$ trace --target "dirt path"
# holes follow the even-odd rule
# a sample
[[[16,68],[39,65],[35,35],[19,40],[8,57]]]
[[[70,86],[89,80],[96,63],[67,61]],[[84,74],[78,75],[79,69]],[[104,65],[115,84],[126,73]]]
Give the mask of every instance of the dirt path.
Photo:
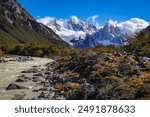
[[[32,97],[30,96],[34,94],[29,90],[25,89],[21,90],[6,90],[6,87],[10,84],[16,81],[18,76],[23,75],[22,71],[26,71],[30,69],[34,66],[40,66],[40,68],[44,67],[45,64],[50,62],[52,61],[51,59],[43,58],[32,58],[34,59],[33,61],[19,62],[14,62],[12,61],[4,63],[0,63],[0,100],[5,99],[5,100],[7,99],[11,99],[15,96],[13,95],[17,95],[26,94],[28,99],[30,97]],[[29,82],[25,83],[22,83],[22,85],[24,85],[28,87],[28,88],[32,88],[31,83]],[[27,74],[29,73],[25,74],[26,75],[30,76],[32,74]]]

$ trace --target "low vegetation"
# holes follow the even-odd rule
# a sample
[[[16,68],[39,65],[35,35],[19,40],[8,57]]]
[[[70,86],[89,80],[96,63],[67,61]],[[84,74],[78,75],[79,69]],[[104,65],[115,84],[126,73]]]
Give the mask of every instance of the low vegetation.
[[[129,45],[123,47],[120,49],[123,49],[128,52],[143,56],[150,56],[150,35],[146,30],[142,30],[141,32],[137,34],[134,38],[130,40]]]
[[[49,45],[35,44],[20,44],[16,46],[12,49],[7,52],[10,54],[12,54],[26,56],[41,57],[51,57],[65,55],[69,52],[68,51],[67,47],[65,50],[65,48],[57,47],[58,46],[47,44]],[[73,50],[72,48],[68,48],[71,50]]]
[[[0,49],[0,57],[4,56],[4,52]]]
[[[68,75],[73,77],[68,79],[68,81],[73,83],[71,84],[73,85],[62,84],[56,85],[58,89],[62,91],[65,87],[70,89],[70,91],[75,93],[71,94],[73,93],[65,93],[65,97],[68,94],[68,99],[86,99],[99,99],[129,99],[133,100],[138,99],[150,99],[150,72],[148,68],[147,70],[146,64],[147,66],[147,62],[140,63],[139,60],[138,56],[132,55],[133,54],[123,53],[117,52],[111,53],[91,52],[91,50],[87,51],[80,51],[72,54],[67,58],[62,58],[57,60],[57,63],[54,68],[55,68],[55,72],[59,72],[57,73],[62,75],[67,74],[64,78],[68,78]],[[81,89],[74,92],[74,86],[82,86],[84,86],[79,88]],[[75,78],[78,77],[78,80],[73,80],[73,78]],[[70,74],[75,74],[75,73],[80,75],[72,75]],[[88,85],[85,90],[85,84]],[[73,88],[68,88],[71,86],[73,86]]]

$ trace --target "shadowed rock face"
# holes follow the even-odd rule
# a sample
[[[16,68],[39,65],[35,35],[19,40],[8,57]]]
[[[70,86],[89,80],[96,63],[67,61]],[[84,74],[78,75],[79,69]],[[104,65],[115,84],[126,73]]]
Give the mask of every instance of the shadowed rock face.
[[[55,44],[62,46],[63,45],[68,45],[60,39],[51,29],[37,22],[36,21],[20,4],[15,1],[17,0],[0,0],[0,30],[2,30],[2,35],[1,33],[0,41],[4,43],[3,46],[6,42],[6,38],[13,42],[14,43],[23,43],[21,42],[28,43],[44,43],[46,44],[50,42],[50,43]],[[6,37],[7,34],[8,37]],[[3,36],[4,34],[5,36]]]
[[[147,29],[150,33],[150,24]]]
[[[50,31],[52,32],[51,30],[41,24],[37,23],[35,20],[26,10],[21,7],[22,6],[15,1],[17,0],[4,0],[0,1],[0,2],[2,5],[1,12],[6,18],[10,23],[15,24],[22,24],[23,26],[23,22],[25,24],[32,29],[37,32],[41,32],[40,31],[44,33],[50,33]],[[19,19],[20,21],[20,22],[18,21]]]

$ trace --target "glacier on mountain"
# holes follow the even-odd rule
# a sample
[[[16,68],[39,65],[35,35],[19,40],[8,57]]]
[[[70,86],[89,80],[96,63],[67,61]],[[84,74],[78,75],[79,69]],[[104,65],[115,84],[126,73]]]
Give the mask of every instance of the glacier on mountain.
[[[106,46],[108,45],[112,45],[119,46],[123,44],[127,39],[132,37],[136,33],[143,29],[144,29],[149,26],[149,23],[141,19],[137,18],[132,18],[129,20],[123,22],[119,22],[111,20],[108,20],[104,26],[100,27],[99,25],[90,23],[82,20],[80,19],[76,16],[73,16],[69,19],[60,19],[51,17],[39,18],[38,17],[37,21],[46,25],[49,27],[65,41],[77,48],[95,47],[96,45],[101,44]],[[97,17],[99,16],[94,16]]]
[[[79,40],[79,38],[85,39],[86,35],[88,34],[92,34],[96,32],[100,27],[96,26],[92,24],[87,23],[81,20],[75,16],[72,16],[71,19],[67,20],[55,18],[47,17],[39,19],[37,21],[44,24],[45,25],[47,25],[49,27],[65,41],[72,45],[74,44],[71,41],[72,39],[77,40]]]

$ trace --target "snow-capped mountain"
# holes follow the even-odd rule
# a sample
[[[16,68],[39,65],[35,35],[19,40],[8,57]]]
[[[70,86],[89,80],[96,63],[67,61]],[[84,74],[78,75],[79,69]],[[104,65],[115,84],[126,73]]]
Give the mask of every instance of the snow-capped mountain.
[[[149,26],[149,23],[141,19],[136,18],[132,18],[129,20],[119,23],[116,21],[111,20],[107,21],[105,25],[102,27],[98,26],[100,25],[95,25],[91,23],[88,23],[79,19],[78,17],[74,16],[73,16],[68,20],[53,18],[49,17],[43,18],[38,19],[37,21],[44,24],[48,26],[57,34],[64,40],[75,47],[78,48],[94,47],[99,44],[106,45],[112,45],[119,46],[123,44],[128,38],[132,37],[136,33],[143,29],[144,29]]]
[[[126,36],[124,35],[123,35],[120,29],[120,28],[115,25],[112,25],[111,21],[108,21],[103,28],[102,28],[97,32],[90,36],[93,38],[99,43],[105,45],[109,45],[111,44],[116,45],[120,45],[123,38],[124,37]]]
[[[106,22],[105,26],[96,33],[94,34],[93,35],[96,40],[97,41],[102,44],[105,45],[109,45],[111,44],[116,45],[120,46],[119,45],[123,44],[123,42],[130,38],[143,29],[146,29],[144,28],[148,27],[149,23],[141,19],[135,18],[131,18],[131,19],[124,22],[118,23],[116,22],[118,21],[114,21],[110,20]]]
[[[123,35],[120,29],[115,25],[113,25],[111,21],[108,21],[102,28],[98,30],[94,33],[90,35],[87,35],[84,40],[82,39],[77,40],[75,41],[71,40],[71,42],[75,44],[73,45],[77,48],[95,47],[96,45],[100,44],[104,45],[108,45],[112,44],[117,46],[121,44],[122,42],[123,37],[125,37],[125,35]]]
[[[149,23],[137,18],[133,18],[129,20],[121,23],[118,23],[115,21],[110,20],[106,22],[106,24],[100,29],[94,33],[85,37],[85,40],[81,40],[75,41],[74,45],[77,49],[78,48],[95,47],[96,45],[101,44],[106,46],[109,45],[121,46],[122,45],[127,44],[127,40],[134,36],[135,34],[141,30],[146,28],[149,24]]]
[[[82,38],[82,39],[86,39],[85,38],[87,34],[92,34],[96,32],[101,27],[96,26],[92,24],[87,23],[81,20],[75,16],[72,16],[71,19],[67,20],[62,19],[52,18],[48,17],[44,19],[39,19],[36,21],[43,23],[49,27],[64,40],[70,44],[73,45],[72,41],[70,40],[78,40]]]

